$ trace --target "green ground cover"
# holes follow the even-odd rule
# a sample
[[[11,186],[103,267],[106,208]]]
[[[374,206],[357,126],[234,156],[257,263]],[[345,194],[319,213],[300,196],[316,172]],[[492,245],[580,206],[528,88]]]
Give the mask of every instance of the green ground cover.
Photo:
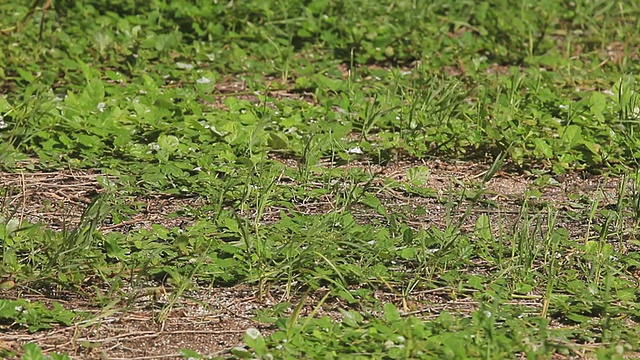
[[[180,318],[175,312],[202,292],[249,289],[259,305],[250,311],[251,326],[238,326],[240,346],[226,341],[216,348],[187,343],[180,350],[183,358],[303,358],[548,359],[583,358],[618,359],[640,357],[637,224],[640,216],[640,77],[640,3],[632,0],[351,1],[327,0],[209,1],[17,1],[0,3],[0,198],[0,355],[25,359],[141,356],[124,352],[113,355],[98,341],[71,342],[55,351],[38,335],[75,328],[88,329],[119,313],[146,311],[156,325]],[[68,219],[48,215],[68,205],[66,187],[83,190],[80,210],[68,209]],[[63,172],[76,172],[71,185],[60,180]],[[155,218],[150,203],[170,210]],[[29,178],[49,176],[30,191]]]

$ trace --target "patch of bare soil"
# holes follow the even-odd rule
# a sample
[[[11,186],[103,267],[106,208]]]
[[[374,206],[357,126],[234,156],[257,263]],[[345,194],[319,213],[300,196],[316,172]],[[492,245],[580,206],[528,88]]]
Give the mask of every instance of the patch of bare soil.
[[[47,352],[68,352],[73,358],[84,359],[181,359],[180,349],[197,349],[202,355],[219,355],[238,345],[246,329],[252,327],[268,331],[265,325],[252,320],[253,310],[266,305],[253,297],[252,290],[245,287],[237,288],[219,288],[197,294],[188,294],[172,307],[168,307],[170,302],[170,295],[165,293],[140,296],[132,305],[119,304],[114,308],[97,309],[78,299],[59,300],[66,308],[82,310],[94,313],[95,317],[72,327],[57,327],[53,329],[30,334],[20,331],[5,331],[0,334],[0,344],[8,348],[19,349],[22,344],[29,342],[35,342]],[[46,298],[29,297],[33,301],[51,302]]]
[[[84,211],[96,196],[104,190],[96,178],[102,174],[92,171],[64,170],[55,172],[17,173],[0,173],[0,187],[4,192],[4,196],[0,198],[0,214],[7,217],[44,225],[48,228],[56,230],[71,229],[77,224]],[[184,217],[169,217],[169,215],[185,209],[201,207],[204,203],[204,199],[194,196],[176,197],[160,194],[143,197],[122,195],[121,200],[130,205],[135,205],[140,211],[128,220],[112,224],[113,219],[107,219],[100,229],[104,231],[120,231],[124,232],[139,229],[151,229],[152,224],[161,224],[168,228],[188,225],[192,219]]]
[[[0,347],[17,350],[26,342],[35,342],[46,351],[67,352],[77,359],[180,359],[180,349],[192,349],[204,355],[226,355],[232,347],[239,345],[246,329],[253,327],[267,333],[275,330],[272,326],[255,320],[256,310],[269,309],[276,303],[289,300],[294,306],[299,299],[290,299],[278,288],[260,296],[256,287],[241,286],[232,288],[201,289],[185,294],[172,303],[170,289],[154,290],[142,295],[124,294],[122,302],[108,308],[97,308],[92,303],[73,296],[56,296],[55,300],[69,309],[81,309],[97,315],[90,320],[71,327],[60,327],[32,334],[19,330],[1,330]],[[447,216],[460,217],[466,214],[462,229],[472,230],[478,216],[485,213],[494,221],[510,226],[517,220],[529,189],[537,189],[541,195],[530,203],[562,210],[588,211],[587,205],[575,197],[600,198],[602,207],[617,202],[621,179],[617,178],[586,175],[569,175],[555,178],[555,183],[536,187],[534,177],[498,172],[486,185],[480,202],[459,195],[474,189],[489,167],[486,163],[405,160],[384,166],[368,163],[353,163],[342,168],[357,167],[375,176],[372,187],[389,211],[404,214],[408,224],[415,228],[445,227]],[[22,173],[0,173],[0,187],[5,193],[0,205],[3,214],[58,229],[75,224],[92,198],[102,191],[96,172],[67,170],[56,172]],[[443,311],[469,314],[479,306],[472,298],[472,290],[440,288],[412,293],[405,298],[395,289],[377,291],[374,296],[380,301],[394,303],[408,315],[433,318]],[[170,228],[190,223],[193,219],[168,216],[187,207],[196,208],[205,204],[205,200],[197,197],[175,198],[160,195],[149,198],[131,198],[132,202],[143,204],[140,214],[121,224],[103,224],[102,231],[130,231],[160,223]],[[430,172],[424,186],[433,189],[436,195],[429,197],[415,195],[387,186],[389,181],[408,182],[407,171],[418,165],[426,166]],[[319,199],[293,199],[295,210],[305,214],[319,214],[335,210],[335,200],[328,195]],[[341,319],[341,309],[349,309],[350,305],[331,297],[321,307],[317,315]],[[585,221],[559,214],[558,225],[567,228],[573,236],[585,236]],[[0,291],[0,298],[28,298],[46,303],[53,301],[51,297],[37,296],[25,289]],[[386,220],[368,208],[357,205],[353,210],[357,219],[363,223]],[[540,313],[542,296],[533,296],[513,302],[533,313]],[[307,297],[301,315],[313,313],[323,295],[320,291]],[[277,221],[279,212],[286,209],[273,206],[264,212],[263,222]],[[292,159],[279,159],[289,166],[296,166]],[[470,271],[482,271],[482,264]],[[453,207],[446,205],[447,201],[458,204]],[[285,185],[292,179],[280,179]],[[574,354],[576,358],[589,358]]]
[[[361,182],[356,186],[370,186],[389,212],[405,215],[406,223],[415,229],[424,229],[434,226],[443,230],[450,219],[462,220],[461,229],[472,231],[477,218],[483,214],[488,215],[493,224],[501,224],[507,229],[512,229],[525,206],[529,213],[548,213],[549,209],[557,210],[557,225],[568,230],[573,237],[585,237],[586,216],[573,216],[578,213],[587,214],[589,199],[598,199],[600,208],[615,206],[620,194],[621,178],[586,174],[573,174],[558,176],[545,185],[535,185],[536,177],[530,175],[516,174],[499,171],[485,184],[481,186],[482,179],[491,165],[468,162],[452,162],[437,160],[414,160],[408,159],[385,165],[365,162],[355,162],[348,165],[334,166],[327,163],[322,166],[340,169],[359,168],[368,173],[374,180]],[[425,183],[419,186],[435,191],[434,196],[423,196],[414,194],[389,186],[389,182],[409,183],[408,171],[417,166],[423,166],[429,169],[429,175]],[[317,199],[300,199],[294,203],[295,210],[304,214],[318,214],[336,210],[335,194],[329,194]],[[385,217],[364,206],[356,205],[351,209],[355,217],[363,223],[374,221],[385,221]],[[273,206],[265,211],[261,220],[267,222],[277,221],[281,212],[287,208]],[[291,167],[295,167],[295,161],[291,159],[276,159]],[[536,197],[526,195],[531,190],[538,192]],[[308,184],[311,188],[326,186],[323,184]],[[483,193],[479,198],[472,198],[479,190]],[[628,195],[631,185],[622,190]]]
[[[294,100],[303,101],[309,104],[315,104],[315,97],[312,93],[301,91],[292,91],[284,89],[277,89],[270,90],[265,93],[258,92],[249,90],[243,80],[235,78],[228,78],[216,83],[215,87],[211,95],[203,97],[200,101],[204,104],[211,107],[223,110],[229,110],[225,102],[226,99],[231,98],[239,100],[244,100],[257,105],[261,103],[260,96],[266,96],[282,100]],[[276,88],[284,87],[291,88],[293,84],[289,83],[283,84],[279,79],[266,77],[265,81],[276,84]],[[275,108],[274,103],[267,103],[267,107]]]
[[[93,318],[70,327],[58,326],[50,330],[30,334],[22,330],[3,330],[0,334],[0,349],[19,351],[24,344],[30,342],[36,343],[46,352],[66,352],[74,359],[184,359],[179,352],[183,349],[194,350],[205,356],[227,356],[231,348],[242,345],[242,339],[247,329],[256,328],[266,335],[276,330],[273,325],[255,320],[256,311],[267,309],[285,300],[292,304],[282,315],[291,315],[301,298],[288,298],[282,289],[273,289],[260,297],[255,289],[247,286],[239,286],[232,288],[201,289],[183,295],[169,308],[171,293],[156,293],[139,297],[130,305],[119,304],[112,308],[99,309],[72,295],[67,300],[55,299],[67,308],[83,310],[94,314]],[[443,310],[469,316],[480,305],[458,289],[444,287],[425,291],[413,292],[409,298],[398,294],[379,291],[374,295],[378,301],[394,303],[407,316],[416,316],[426,319],[435,319]],[[300,316],[326,316],[339,321],[343,316],[341,310],[351,310],[352,306],[340,299],[330,298],[319,304],[327,290],[320,289],[306,298],[300,312]],[[531,299],[511,302],[523,308],[529,308],[531,313],[537,313],[542,305],[539,301]],[[10,294],[3,294],[2,298],[15,299],[25,295],[12,290]],[[51,303],[52,299],[39,296],[27,296],[30,300]]]

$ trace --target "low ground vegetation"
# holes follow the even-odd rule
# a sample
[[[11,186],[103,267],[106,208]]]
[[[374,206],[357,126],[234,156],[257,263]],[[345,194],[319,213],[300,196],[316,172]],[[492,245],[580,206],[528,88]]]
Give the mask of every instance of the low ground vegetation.
[[[576,0],[396,1],[283,0],[255,1],[57,1],[11,1],[0,5],[0,234],[0,357],[28,359],[304,358],[545,359],[622,359],[639,357],[638,222],[640,215],[640,102],[639,89],[640,4],[635,1]]]

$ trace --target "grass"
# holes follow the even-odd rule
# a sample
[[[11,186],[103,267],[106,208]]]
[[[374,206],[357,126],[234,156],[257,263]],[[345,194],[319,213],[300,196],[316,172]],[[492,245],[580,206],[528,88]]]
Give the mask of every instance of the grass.
[[[638,256],[640,107],[638,68],[640,6],[634,1],[577,0],[572,2],[513,0],[471,1],[301,1],[223,2],[152,1],[18,2],[0,5],[0,63],[0,198],[0,355],[24,359],[105,357],[256,358],[611,359],[635,358],[639,352]],[[113,327],[143,316],[139,332]],[[158,352],[163,336],[175,340]],[[54,340],[62,333],[75,340]]]

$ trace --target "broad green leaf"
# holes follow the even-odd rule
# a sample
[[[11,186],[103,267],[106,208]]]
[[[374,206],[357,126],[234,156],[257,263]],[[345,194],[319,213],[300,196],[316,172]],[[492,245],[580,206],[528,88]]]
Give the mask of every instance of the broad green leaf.
[[[604,116],[603,114],[606,109],[607,105],[606,106],[607,99],[604,94],[598,91],[591,92],[591,95],[589,101],[591,113],[599,122],[604,122]]]
[[[176,136],[163,134],[159,136],[158,140],[158,144],[162,150],[164,150],[168,152],[174,152],[178,147],[180,143],[179,139]]]
[[[572,149],[576,147],[581,144],[582,138],[582,128],[578,125],[568,125],[564,130],[562,137],[563,141]]]

